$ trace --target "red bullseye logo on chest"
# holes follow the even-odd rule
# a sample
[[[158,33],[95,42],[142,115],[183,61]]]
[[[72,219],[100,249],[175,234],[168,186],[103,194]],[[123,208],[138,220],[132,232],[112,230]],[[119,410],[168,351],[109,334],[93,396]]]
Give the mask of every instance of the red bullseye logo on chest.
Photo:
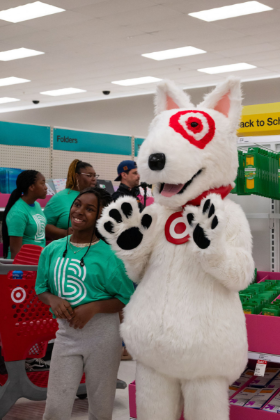
[[[186,111],[180,111],[175,114],[170,118],[169,125],[176,132],[180,134],[193,145],[203,150],[207,144],[212,140],[215,134],[215,123],[210,115],[203,111],[191,110]]]
[[[186,218],[182,216],[182,212],[177,212],[173,214],[172,214],[168,219],[165,226],[165,234],[166,238],[169,242],[174,244],[177,245],[183,244],[189,241],[190,237],[188,230],[188,225],[187,220]]]

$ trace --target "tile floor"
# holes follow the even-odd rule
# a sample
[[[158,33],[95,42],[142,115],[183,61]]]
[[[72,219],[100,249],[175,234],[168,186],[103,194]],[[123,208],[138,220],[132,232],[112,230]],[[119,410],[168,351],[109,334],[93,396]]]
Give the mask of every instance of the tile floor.
[[[21,398],[17,403],[3,419],[4,420],[42,420],[45,405],[45,401],[31,401]],[[129,420],[130,416],[129,415],[128,388],[124,390],[116,389],[116,395],[113,414],[113,420]],[[136,363],[132,361],[121,361],[118,378],[123,380],[128,384],[132,382],[135,378]],[[80,420],[88,420],[87,414],[88,406],[87,399],[81,401],[77,398],[75,401],[71,419]]]

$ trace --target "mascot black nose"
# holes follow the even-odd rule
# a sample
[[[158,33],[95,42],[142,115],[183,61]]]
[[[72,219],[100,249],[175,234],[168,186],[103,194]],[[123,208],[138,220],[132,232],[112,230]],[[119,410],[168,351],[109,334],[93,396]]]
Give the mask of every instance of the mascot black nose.
[[[166,161],[165,154],[161,153],[150,154],[148,164],[150,169],[153,170],[158,171],[163,169]]]

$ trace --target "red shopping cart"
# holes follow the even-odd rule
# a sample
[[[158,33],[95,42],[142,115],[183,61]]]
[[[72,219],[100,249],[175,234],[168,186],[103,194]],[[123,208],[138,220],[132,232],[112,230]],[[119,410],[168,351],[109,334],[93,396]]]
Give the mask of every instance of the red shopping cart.
[[[15,259],[13,266],[10,260],[0,259],[0,335],[2,350],[8,375],[0,375],[0,420],[5,415],[21,396],[31,400],[46,400],[46,395],[49,372],[25,372],[25,358],[39,358],[45,355],[48,342],[54,338],[58,327],[57,322],[53,319],[48,306],[39,301],[34,288],[36,279],[37,265],[42,248],[34,245],[25,245]],[[85,378],[83,377],[82,382],[79,387],[77,395],[86,396]],[[23,271],[23,279],[13,279],[12,270]]]

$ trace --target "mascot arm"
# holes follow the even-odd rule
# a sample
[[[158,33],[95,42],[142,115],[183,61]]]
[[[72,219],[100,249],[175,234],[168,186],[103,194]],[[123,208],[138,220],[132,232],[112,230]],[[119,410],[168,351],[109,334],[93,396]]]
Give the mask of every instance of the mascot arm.
[[[202,267],[203,270],[222,283],[224,286],[233,291],[237,291],[245,289],[253,279],[254,263],[252,256],[252,239],[248,222],[240,206],[227,199],[223,200],[215,194],[211,194],[207,198],[203,200],[200,207],[196,208],[189,206],[185,209],[186,216],[191,227],[193,240],[192,243],[193,251]]]
[[[252,238],[248,222],[241,208],[233,202],[229,202],[230,205],[226,207],[227,212],[224,226],[220,227],[225,229],[216,242],[216,250],[205,252],[205,258],[201,260],[204,270],[216,278],[227,288],[233,291],[239,291],[244,289],[252,282],[255,265],[252,256]]]
[[[148,207],[140,214],[137,202],[133,197],[126,196],[119,199],[104,209],[97,225],[98,230],[115,251],[117,256],[124,262],[128,275],[133,281],[138,283],[142,278],[149,260],[155,241],[155,234],[157,223],[157,216],[156,205],[152,205]]]

